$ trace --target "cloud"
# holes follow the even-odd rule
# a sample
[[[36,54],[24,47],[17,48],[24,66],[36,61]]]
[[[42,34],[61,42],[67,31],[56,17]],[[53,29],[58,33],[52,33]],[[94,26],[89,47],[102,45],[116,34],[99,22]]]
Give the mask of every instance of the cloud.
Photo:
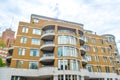
[[[119,25],[120,25],[120,5],[120,0],[113,0],[115,1],[109,0],[103,0],[105,1],[97,0],[51,0],[53,1],[49,0],[0,0],[0,26],[2,26],[3,30],[10,27],[14,30],[17,31],[17,29],[19,21],[23,21],[28,22],[30,21],[30,16],[32,13],[45,16],[62,19],[67,20],[84,24],[84,28],[87,29],[93,30],[94,31],[101,35],[102,34],[112,34],[116,36],[116,41],[118,42],[120,39],[119,31],[120,29]],[[120,45],[118,44],[119,52],[120,50]]]

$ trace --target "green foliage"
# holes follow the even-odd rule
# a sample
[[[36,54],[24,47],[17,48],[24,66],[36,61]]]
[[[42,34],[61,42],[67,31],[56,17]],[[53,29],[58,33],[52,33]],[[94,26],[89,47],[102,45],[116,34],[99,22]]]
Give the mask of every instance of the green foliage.
[[[1,41],[3,42],[0,42],[0,46],[4,48],[5,46],[6,48],[6,46],[5,42]]]
[[[3,67],[7,64],[3,63],[2,58],[1,57],[0,60],[0,67]]]

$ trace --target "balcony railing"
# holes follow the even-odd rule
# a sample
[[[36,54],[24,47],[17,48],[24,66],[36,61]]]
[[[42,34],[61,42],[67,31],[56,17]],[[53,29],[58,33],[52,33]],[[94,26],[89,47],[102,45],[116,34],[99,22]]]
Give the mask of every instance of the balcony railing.
[[[75,35],[75,32],[74,31],[66,30],[58,30],[58,32],[63,33],[69,33]]]
[[[46,30],[45,32],[44,30],[42,34],[53,33],[54,33],[54,30]]]
[[[54,53],[43,53],[43,57],[50,57],[54,56]]]
[[[45,41],[43,45],[54,44],[54,42],[52,41]]]

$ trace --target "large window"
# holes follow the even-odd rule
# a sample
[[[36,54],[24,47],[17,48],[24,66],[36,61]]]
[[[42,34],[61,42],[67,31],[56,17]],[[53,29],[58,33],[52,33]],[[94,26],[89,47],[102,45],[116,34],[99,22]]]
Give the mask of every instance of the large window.
[[[113,59],[114,58],[110,57],[110,61],[112,64],[113,60]]]
[[[112,37],[108,37],[108,42],[115,42],[114,38]]]
[[[90,41],[88,40],[90,39],[86,36],[83,36],[83,40],[86,42]]]
[[[92,43],[96,43],[96,39],[94,38],[92,38]]]
[[[27,49],[23,48],[18,48],[18,55],[25,55],[25,50]]]
[[[105,48],[101,47],[101,52],[104,53],[105,53]]]
[[[97,68],[97,72],[101,72],[101,66],[96,66]]]
[[[108,62],[107,57],[103,56],[104,63],[105,61],[107,63]]]
[[[91,55],[86,55],[87,62],[88,61],[92,61],[92,59]]]
[[[91,65],[87,65],[86,68],[87,68],[89,72],[93,72],[93,66]]]
[[[16,68],[23,68],[24,61],[18,60],[16,60]]]
[[[99,56],[95,55],[95,61],[99,62],[100,60]]]
[[[99,39],[100,44],[103,44],[103,40],[101,39]]]
[[[34,45],[40,45],[40,39],[38,38],[32,38],[31,44]]]
[[[108,74],[110,72],[110,68],[106,66],[105,69]]]
[[[115,67],[112,67],[113,74],[114,73],[116,73]]]
[[[98,52],[98,48],[95,46],[93,46],[93,52]]]
[[[70,70],[79,71],[80,69],[79,64],[80,66],[80,62],[78,60],[74,60],[70,59],[72,60],[68,59],[62,59],[58,60],[58,70]]]
[[[37,49],[31,49],[30,52],[30,56],[39,56],[39,50]]]
[[[112,53],[111,52],[110,48],[108,48],[108,54]]]
[[[39,21],[39,19],[38,18],[34,18],[34,23],[38,23]]]
[[[72,44],[76,45],[77,43],[77,39],[75,37],[66,35],[59,35],[58,38],[58,44]]]
[[[71,56],[78,57],[78,52],[77,48],[66,46],[59,46],[58,49],[58,56]]]
[[[25,37],[21,37],[20,39],[20,43],[22,43],[26,44],[27,42],[27,38]]]
[[[41,30],[36,28],[34,28],[32,33],[38,35],[42,34],[41,33]]]
[[[29,64],[29,69],[38,69],[38,62],[34,61],[30,61]]]
[[[66,74],[68,75],[58,75],[58,80],[64,80],[64,76],[65,76],[65,80],[81,80],[81,79],[80,75],[78,78],[77,75],[70,75]]]
[[[86,51],[90,51],[90,46],[88,45],[84,45],[84,47]]]
[[[22,30],[23,33],[28,33],[28,27],[24,27],[23,25]]]

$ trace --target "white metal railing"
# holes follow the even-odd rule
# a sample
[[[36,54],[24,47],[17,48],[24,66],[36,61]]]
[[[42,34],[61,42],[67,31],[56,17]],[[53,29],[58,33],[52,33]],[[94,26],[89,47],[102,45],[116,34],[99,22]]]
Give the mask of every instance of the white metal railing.
[[[42,34],[53,33],[54,33],[54,30],[46,30],[45,32],[44,30]]]
[[[46,41],[45,40],[44,45],[50,44],[54,44],[54,42],[52,41]]]
[[[66,30],[58,30],[58,32],[63,33],[61,32],[65,33],[69,33],[75,35],[75,32],[74,31]]]
[[[55,55],[52,53],[43,53],[43,57],[51,57]]]

